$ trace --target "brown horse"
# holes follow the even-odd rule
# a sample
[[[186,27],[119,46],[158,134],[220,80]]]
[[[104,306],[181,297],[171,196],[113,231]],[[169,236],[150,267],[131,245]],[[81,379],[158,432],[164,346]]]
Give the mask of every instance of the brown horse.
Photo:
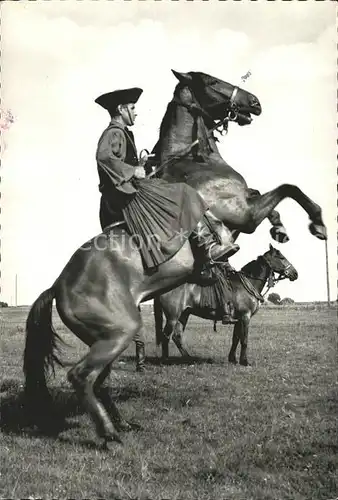
[[[297,271],[279,251],[270,245],[270,249],[263,255],[245,265],[239,273],[234,273],[231,277],[231,287],[232,291],[228,293],[228,300],[232,302],[234,306],[237,322],[234,327],[232,345],[228,358],[229,362],[236,364],[236,351],[239,341],[241,345],[240,365],[248,366],[247,353],[248,335],[250,319],[257,312],[262,301],[261,293],[268,279],[273,277],[274,273],[279,273],[279,279],[288,278],[292,281],[296,280],[298,276]],[[190,315],[194,315],[205,319],[209,319],[214,321],[221,320],[221,313],[219,309],[201,305],[201,296],[203,289],[195,284],[187,283],[154,299],[154,310],[157,346],[162,345],[162,360],[167,360],[169,356],[169,342],[171,337],[183,357],[190,357],[182,341],[182,337]],[[166,323],[163,330],[163,312],[166,318]]]
[[[169,182],[185,182],[198,190],[208,204],[211,210],[233,233],[235,240],[240,232],[251,234],[267,217],[273,226],[270,231],[273,238],[281,243],[290,240],[275,208],[285,198],[292,198],[306,211],[311,221],[309,228],[311,233],[319,239],[326,239],[326,229],[322,219],[321,208],[308,197],[295,185],[284,184],[262,195],[255,189],[248,188],[244,178],[224,161],[219,152],[213,135],[207,133],[219,120],[223,120],[225,105],[228,110],[228,121],[235,120],[240,126],[251,123],[251,113],[257,115],[261,114],[261,107],[257,98],[240,88],[200,72],[181,73],[173,71],[180,83],[176,87],[173,100],[169,104],[161,124],[159,140],[153,150],[158,162],[164,165],[157,174]],[[189,152],[182,161],[170,161],[185,150]],[[199,136],[199,143],[195,144],[196,137]],[[247,103],[247,108],[243,103],[245,99]],[[189,149],[194,142],[194,147]]]
[[[54,298],[61,319],[68,328],[89,347],[89,351],[68,373],[68,378],[95,423],[98,435],[106,446],[109,441],[120,440],[118,430],[129,430],[133,427],[121,417],[113,401],[100,388],[109,373],[111,365],[142,330],[142,320],[139,306],[141,302],[178,286],[187,281],[194,271],[194,258],[189,242],[185,241],[178,252],[169,260],[151,272],[145,270],[134,237],[127,233],[123,225],[113,225],[101,234],[88,241],[75,252],[53,285],[42,293],[33,304],[27,319],[24,359],[25,387],[25,402],[31,422],[45,428],[45,423],[54,416],[50,395],[47,388],[46,377],[49,368],[53,368],[55,362],[60,362],[55,349],[58,337],[52,325],[51,316]],[[257,98],[244,91],[239,91],[236,97],[236,106],[249,120],[251,112],[257,114],[260,108]],[[218,108],[219,93],[215,92],[215,113],[210,109],[207,115],[224,120],[232,110],[229,96],[223,95],[222,113]],[[234,241],[229,230],[223,226],[223,243]],[[198,128],[196,136],[203,144],[204,128]],[[191,136],[191,130],[189,122],[186,127]],[[182,124],[176,126],[181,135]],[[192,166],[192,160],[187,157],[187,162]]]
[[[54,299],[60,316],[65,325],[91,349],[68,373],[68,378],[93,419],[99,436],[103,439],[104,445],[115,439],[120,440],[117,430],[129,430],[132,426],[121,417],[113,401],[108,400],[104,393],[98,394],[98,390],[109,373],[110,366],[127,347],[142,329],[142,322],[139,306],[141,302],[178,286],[187,281],[194,269],[194,260],[189,243],[184,243],[174,257],[150,273],[145,271],[139,251],[132,236],[127,233],[122,225],[110,229],[92,239],[76,251],[53,285],[41,294],[32,306],[27,322],[24,362],[26,403],[33,421],[43,426],[49,404],[42,406],[43,402],[50,402],[46,381],[46,370],[58,359],[55,353],[56,334],[51,323],[52,304]],[[204,120],[209,120],[211,126],[216,119],[224,120],[227,116],[241,125],[251,121],[251,113],[258,115],[261,109],[258,99],[251,94],[219,80],[197,73],[200,85],[195,86],[199,96],[199,102],[194,111],[189,99],[184,100],[186,92],[192,96],[189,86],[179,83],[171,109],[161,128],[161,154],[163,159],[177,153],[181,147],[190,141],[199,139],[198,147],[193,148],[190,155],[179,161],[179,177],[193,184],[201,177],[203,194],[221,215],[223,220],[227,218],[227,213],[239,211],[234,204],[234,189],[243,194],[244,180],[227,166],[218,153],[213,140],[207,137]],[[325,228],[320,222],[320,208],[309,201],[310,211],[316,223],[316,232],[321,235]],[[228,184],[232,186],[231,194],[225,198],[223,191]],[[228,181],[223,175],[226,169],[232,172],[232,180]],[[241,212],[238,218],[238,230],[243,231]],[[198,176],[193,180],[193,168]],[[219,198],[219,206],[213,202]],[[203,163],[195,162],[203,158]],[[210,145],[215,149],[210,152]],[[233,239],[228,234],[229,242]]]

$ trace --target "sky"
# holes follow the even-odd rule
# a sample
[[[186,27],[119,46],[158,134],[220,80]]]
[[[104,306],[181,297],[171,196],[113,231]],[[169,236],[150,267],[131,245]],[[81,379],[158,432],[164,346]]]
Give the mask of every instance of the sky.
[[[134,129],[138,149],[151,149],[157,140],[160,123],[177,81],[171,71],[201,71],[247,89],[260,99],[263,111],[247,128],[231,124],[228,136],[220,138],[220,151],[224,159],[245,177],[249,186],[266,192],[283,183],[295,184],[322,207],[328,235],[331,299],[336,299],[336,91],[335,2],[309,0],[305,2],[256,2],[188,1],[58,0],[1,2],[1,58],[2,110],[11,112],[14,119],[2,135],[1,299],[13,304],[15,274],[18,278],[18,304],[31,304],[42,291],[53,283],[76,248],[89,238],[100,232],[98,179],[95,160],[97,141],[109,121],[109,115],[93,101],[98,95],[120,88],[138,86],[145,90],[137,106],[138,117]],[[326,300],[325,244],[309,234],[307,214],[293,200],[285,200],[277,207],[291,240],[284,245],[271,241],[268,222],[264,221],[254,234],[239,236],[240,251],[231,259],[232,266],[239,268],[267,250],[270,242],[277,247],[299,271],[297,282],[282,281],[274,291],[299,301]],[[249,70],[251,75],[244,84],[241,79]]]

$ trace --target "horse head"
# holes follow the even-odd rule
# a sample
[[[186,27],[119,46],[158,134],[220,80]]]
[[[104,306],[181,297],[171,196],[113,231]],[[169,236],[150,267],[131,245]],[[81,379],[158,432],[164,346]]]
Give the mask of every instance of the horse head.
[[[273,272],[280,274],[279,279],[287,278],[291,281],[295,281],[298,277],[298,273],[294,266],[293,266],[279,250],[275,248],[270,244],[270,247],[268,251],[264,253],[263,258],[267,263]]]
[[[251,123],[252,119],[251,115],[259,116],[262,110],[261,105],[257,97],[244,89],[201,72],[193,72],[183,73],[171,70],[180,83],[176,88],[181,93],[180,97],[187,98],[187,96],[182,96],[182,93],[188,87],[198,103],[201,109],[213,120],[223,120],[227,118],[231,121],[235,121],[241,126],[246,125]]]

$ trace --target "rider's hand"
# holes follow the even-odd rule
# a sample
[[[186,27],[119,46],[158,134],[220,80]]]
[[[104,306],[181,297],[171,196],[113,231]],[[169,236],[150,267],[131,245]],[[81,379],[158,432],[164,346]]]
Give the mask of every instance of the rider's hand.
[[[144,167],[146,164],[148,160],[148,155],[146,153],[142,153],[144,154],[139,158],[139,165],[140,167]]]
[[[143,166],[136,166],[134,170],[134,175],[135,177],[140,179],[145,178],[146,174]]]

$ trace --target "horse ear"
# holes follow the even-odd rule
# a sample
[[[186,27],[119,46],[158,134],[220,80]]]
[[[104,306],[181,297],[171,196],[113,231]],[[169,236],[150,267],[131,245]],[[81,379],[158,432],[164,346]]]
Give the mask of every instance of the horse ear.
[[[269,250],[272,251],[274,250],[274,248],[270,243],[269,248]]]
[[[172,72],[178,80],[182,83],[191,83],[192,81],[192,76],[188,73],[186,73],[178,72],[172,69]]]

